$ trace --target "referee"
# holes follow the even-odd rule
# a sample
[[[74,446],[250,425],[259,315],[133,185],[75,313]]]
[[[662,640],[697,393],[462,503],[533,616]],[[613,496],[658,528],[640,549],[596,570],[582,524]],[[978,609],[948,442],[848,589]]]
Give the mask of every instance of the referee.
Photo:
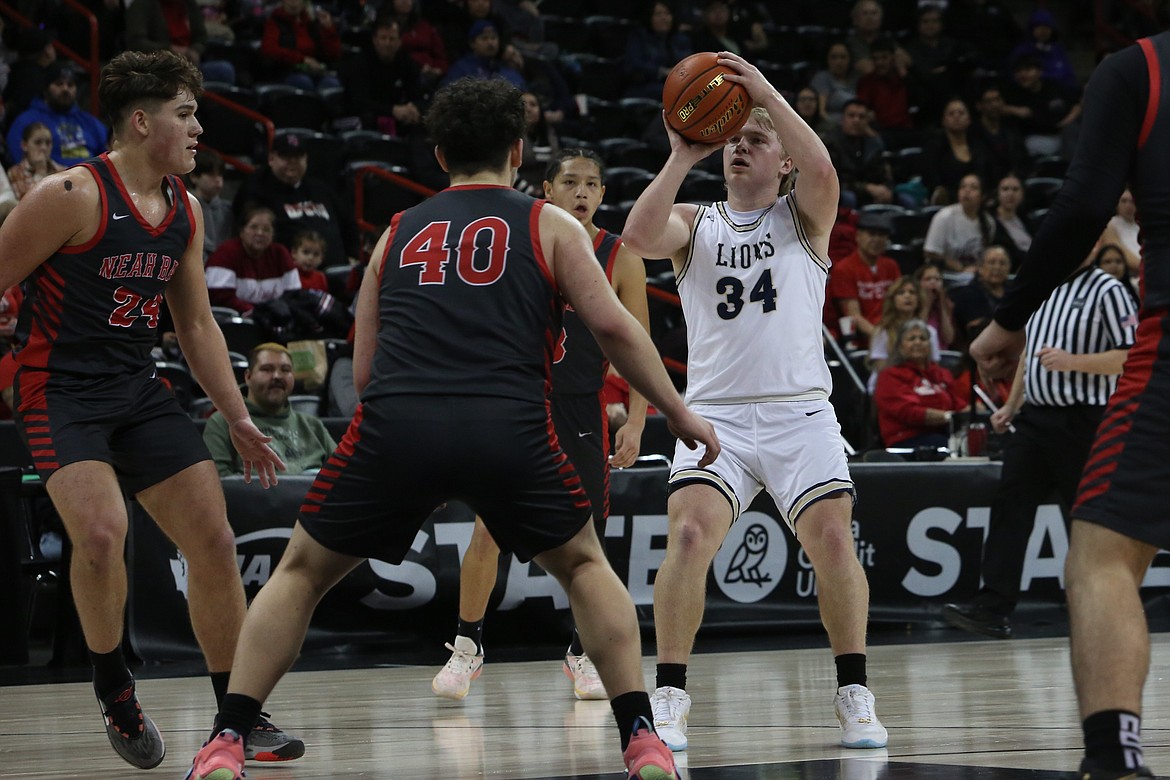
[[[1126,356],[1135,339],[1136,311],[1132,297],[1119,280],[1093,266],[1091,257],[1045,301],[1026,324],[1026,342],[1007,402],[991,418],[994,429],[1001,434],[1013,422],[1015,430],[1006,441],[999,487],[993,501],[982,561],[983,586],[970,607],[947,603],[942,609],[943,618],[954,627],[1003,640],[1011,636],[1010,616],[1019,598],[1026,546],[1034,525],[1036,509],[1056,489],[1067,519],[1075,498],[1082,471],[1108,400],[1114,390]]]

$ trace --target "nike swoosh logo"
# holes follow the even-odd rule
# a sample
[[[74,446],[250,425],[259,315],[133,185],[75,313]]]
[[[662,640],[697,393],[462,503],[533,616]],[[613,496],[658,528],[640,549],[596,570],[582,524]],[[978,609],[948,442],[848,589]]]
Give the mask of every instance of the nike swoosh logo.
[[[807,412],[806,411],[805,416],[812,416],[821,412],[824,409],[820,409],[812,412]]]
[[[578,437],[581,438],[592,435],[592,432],[586,432],[582,433],[578,433]]]
[[[121,220],[131,215],[128,214],[112,214],[112,219],[115,220]]]

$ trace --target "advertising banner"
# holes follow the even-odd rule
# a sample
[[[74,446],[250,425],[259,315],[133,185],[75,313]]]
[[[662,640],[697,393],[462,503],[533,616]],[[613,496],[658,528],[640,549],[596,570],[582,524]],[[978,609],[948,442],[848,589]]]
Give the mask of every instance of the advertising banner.
[[[871,623],[937,622],[937,609],[943,602],[969,599],[978,590],[980,558],[999,472],[999,463],[954,462],[927,464],[855,464],[852,468],[858,495],[853,524],[856,552],[868,575],[871,591]],[[315,615],[305,651],[366,644],[395,648],[449,640],[457,618],[459,564],[472,536],[473,512],[455,501],[432,515],[420,530],[406,559],[398,566],[378,561],[363,562],[328,595]],[[811,565],[765,493],[760,495],[732,527],[709,573],[704,630],[805,630],[819,625],[816,578]],[[137,504],[131,522],[130,638],[137,654],[150,661],[198,656],[186,611],[187,563]],[[654,577],[666,553],[666,466],[613,472],[611,510],[604,542],[613,567],[629,588],[644,630],[651,631]],[[295,476],[266,491],[237,477],[223,479],[230,520],[236,532],[239,568],[250,600],[275,569],[311,478]],[[489,612],[496,636],[530,636],[534,626],[542,628],[543,640],[568,635],[568,600],[558,583],[534,564],[522,564],[504,553]],[[1069,541],[1061,508],[1054,503],[1040,506],[1028,545],[1022,583],[1025,601],[1055,604],[1062,601],[1062,568]],[[1164,595],[1170,587],[1170,562],[1163,553],[1146,576],[1146,600]]]

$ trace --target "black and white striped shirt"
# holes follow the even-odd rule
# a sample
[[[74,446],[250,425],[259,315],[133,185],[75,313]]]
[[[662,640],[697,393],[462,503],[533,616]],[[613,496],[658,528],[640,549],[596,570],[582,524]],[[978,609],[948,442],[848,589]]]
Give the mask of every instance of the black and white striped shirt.
[[[1050,371],[1041,365],[1037,352],[1045,346],[1062,349],[1073,354],[1092,354],[1133,347],[1137,324],[1136,309],[1131,296],[1120,281],[1097,268],[1090,267],[1079,271],[1055,289],[1028,321],[1026,328],[1026,357],[1024,383],[1025,402],[1038,406],[1105,405],[1117,385],[1118,375],[1099,375],[1076,371]]]

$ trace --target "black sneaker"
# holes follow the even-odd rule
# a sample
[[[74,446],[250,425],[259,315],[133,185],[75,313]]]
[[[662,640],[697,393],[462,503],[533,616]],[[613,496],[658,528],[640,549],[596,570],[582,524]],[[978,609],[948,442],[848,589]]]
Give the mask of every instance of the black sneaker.
[[[1005,616],[993,613],[981,606],[963,607],[956,604],[945,604],[942,609],[942,615],[946,622],[952,626],[966,631],[998,639],[1009,639],[1012,633],[1009,619]]]
[[[305,754],[304,742],[284,732],[266,718],[266,713],[262,713],[246,739],[245,755],[246,759],[262,762],[275,762],[296,760]]]
[[[115,751],[127,762],[140,769],[150,769],[159,765],[165,757],[165,745],[157,728],[151,719],[144,714],[135,694],[135,684],[133,680],[105,699],[98,698],[104,720],[107,736]]]
[[[1141,778],[1154,778],[1153,774],[1146,766],[1137,769],[1107,770],[1098,768],[1086,757],[1082,762],[1078,771],[1078,780],[1137,780]]]

